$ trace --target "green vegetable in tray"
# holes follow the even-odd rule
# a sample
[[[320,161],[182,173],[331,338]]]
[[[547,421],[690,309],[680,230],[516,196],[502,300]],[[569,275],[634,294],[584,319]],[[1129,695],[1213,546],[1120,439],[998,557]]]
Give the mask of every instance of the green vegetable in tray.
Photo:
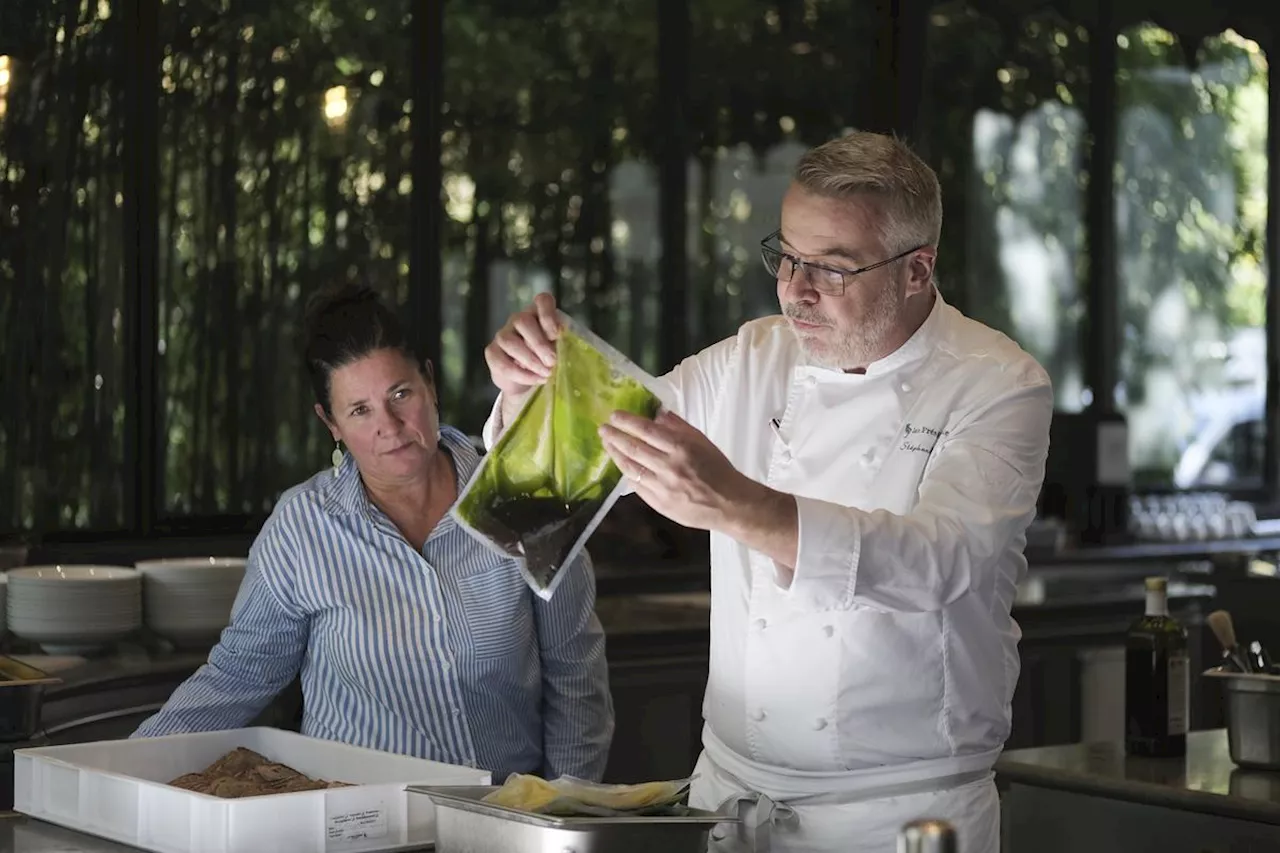
[[[662,406],[658,397],[619,364],[623,357],[602,352],[603,342],[594,342],[568,322],[556,343],[558,361],[547,383],[533,391],[529,400],[489,453],[453,512],[464,525],[511,556],[523,558],[528,579],[536,591],[549,597],[556,576],[597,522],[623,476],[602,446],[597,429],[618,409],[653,418]]]

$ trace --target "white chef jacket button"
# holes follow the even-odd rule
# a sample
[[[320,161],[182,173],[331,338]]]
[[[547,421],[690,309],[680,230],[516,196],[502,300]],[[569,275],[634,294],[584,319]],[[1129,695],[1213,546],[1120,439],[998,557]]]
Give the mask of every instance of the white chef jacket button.
[[[827,720],[822,718],[818,718],[814,723],[814,729],[820,731],[826,728],[828,724]]]
[[[911,385],[907,382],[903,381],[900,385],[901,390],[905,393],[911,391]]]
[[[756,628],[760,630],[764,630],[767,626],[767,622],[764,618],[760,618],[755,620],[755,624]]]
[[[834,635],[834,628],[830,625],[825,625],[822,630],[825,637],[830,638]]]
[[[758,709],[751,714],[751,718],[753,721],[760,722],[764,720],[766,715],[764,711]]]
[[[780,453],[780,458],[785,462],[789,462],[792,457],[791,450],[783,448]]]
[[[813,376],[808,376],[805,380],[805,384],[808,388],[812,388],[816,387],[817,383],[817,378]]]

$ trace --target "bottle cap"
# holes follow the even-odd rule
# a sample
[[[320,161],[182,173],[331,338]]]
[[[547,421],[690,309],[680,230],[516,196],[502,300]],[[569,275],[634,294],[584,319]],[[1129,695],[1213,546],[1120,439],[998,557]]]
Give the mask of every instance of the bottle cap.
[[[1167,587],[1167,579],[1164,577],[1148,577],[1145,581],[1145,587],[1147,591],[1155,592],[1166,591]]]

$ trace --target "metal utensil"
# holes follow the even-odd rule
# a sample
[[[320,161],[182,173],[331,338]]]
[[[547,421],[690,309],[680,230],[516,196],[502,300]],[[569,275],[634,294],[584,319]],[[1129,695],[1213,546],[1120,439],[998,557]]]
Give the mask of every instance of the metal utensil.
[[[1272,663],[1266,650],[1259,641],[1255,641],[1250,642],[1248,658],[1253,670],[1259,673],[1270,674],[1272,670]]]
[[[897,853],[958,853],[957,837],[954,828],[946,821],[934,819],[920,819],[904,825],[898,836]]]
[[[1211,629],[1224,650],[1223,658],[1230,663],[1235,670],[1246,673],[1254,671],[1247,656],[1240,648],[1237,641],[1233,621],[1229,613],[1224,610],[1218,610],[1209,614],[1207,620]]]
[[[1246,769],[1272,770],[1280,769],[1280,676],[1260,673],[1238,673],[1216,668],[1203,673],[1207,677],[1220,679],[1224,682],[1229,751],[1232,762]]]

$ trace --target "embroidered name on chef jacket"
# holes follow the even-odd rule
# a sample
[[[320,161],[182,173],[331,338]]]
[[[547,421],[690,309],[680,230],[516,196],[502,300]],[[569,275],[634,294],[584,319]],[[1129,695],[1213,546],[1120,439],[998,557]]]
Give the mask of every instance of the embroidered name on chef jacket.
[[[931,454],[939,440],[949,434],[950,430],[941,429],[916,425],[909,422],[905,425],[903,435],[902,450],[922,453],[926,455]]]

